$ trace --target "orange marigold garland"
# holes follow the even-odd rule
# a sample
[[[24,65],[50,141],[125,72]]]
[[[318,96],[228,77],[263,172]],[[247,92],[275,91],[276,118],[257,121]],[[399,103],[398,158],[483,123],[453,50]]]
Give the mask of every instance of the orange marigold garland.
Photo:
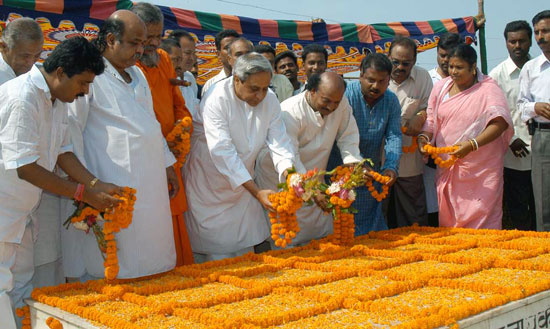
[[[62,323],[58,320],[52,317],[48,317],[46,321],[47,326],[52,329],[63,329],[63,327]]]
[[[178,151],[177,161],[174,165],[175,169],[181,168],[185,162],[186,157],[190,150],[190,137],[192,130],[192,121],[191,117],[185,117],[180,121],[179,121],[169,134],[166,137],[167,142],[171,142],[175,144],[174,150]]]
[[[405,153],[412,153],[416,151],[418,147],[417,141],[417,137],[415,136],[412,137],[412,142],[410,146],[402,146],[402,152]],[[407,131],[407,127],[403,126],[401,128],[402,133],[404,133]]]
[[[271,201],[272,205],[276,212],[269,212],[269,216],[271,225],[271,236],[274,241],[276,246],[284,248],[288,245],[300,230],[296,216],[296,212],[301,206],[303,202],[301,198],[298,198],[293,190],[288,190],[269,195],[269,200]]]
[[[29,306],[23,306],[25,307],[17,308],[16,311],[16,315],[21,318],[22,318],[22,329],[31,329],[30,310]]]
[[[366,181],[366,185],[372,196],[374,198],[379,202],[386,198],[389,192],[389,186],[385,184],[391,180],[390,176],[385,176],[381,174],[371,170],[369,173],[373,178],[373,179],[381,184],[382,184],[382,192],[378,192],[374,186],[371,180]]]
[[[116,206],[112,212],[104,214],[105,222],[103,228],[103,232],[106,243],[106,255],[104,263],[105,271],[105,278],[108,280],[113,280],[117,277],[119,269],[116,242],[114,234],[122,229],[126,228],[131,224],[133,211],[136,198],[135,196],[136,190],[129,187],[124,187],[122,196],[116,195],[114,196],[122,201]]]
[[[457,145],[444,147],[435,147],[429,144],[426,144],[423,149],[427,153],[434,159],[436,165],[438,165],[443,168],[448,168],[452,166],[457,160],[456,156],[452,155],[450,157],[448,160],[444,160],[438,155],[441,154],[455,152],[459,148]]]

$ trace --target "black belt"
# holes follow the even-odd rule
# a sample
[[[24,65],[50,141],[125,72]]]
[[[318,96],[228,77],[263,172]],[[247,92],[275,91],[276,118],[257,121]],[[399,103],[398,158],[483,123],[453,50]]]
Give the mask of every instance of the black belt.
[[[550,123],[543,123],[535,121],[533,122],[534,128],[539,129],[550,129]]]

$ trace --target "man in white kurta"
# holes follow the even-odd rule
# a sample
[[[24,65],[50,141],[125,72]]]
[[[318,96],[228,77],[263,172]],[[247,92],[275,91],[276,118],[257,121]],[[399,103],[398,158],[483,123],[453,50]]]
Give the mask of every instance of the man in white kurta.
[[[60,197],[44,191],[39,205],[34,215],[39,221],[41,228],[35,243],[34,256],[35,269],[33,280],[33,287],[39,287],[61,284],[64,279],[62,269],[60,235]],[[0,85],[14,78],[18,75],[28,72],[42,51],[43,41],[42,29],[32,18],[23,18],[12,21],[3,32],[2,39],[0,46],[2,53],[0,57]],[[38,223],[36,229],[38,233]]]
[[[359,149],[359,133],[352,109],[344,95],[345,89],[345,84],[342,78],[333,72],[326,72],[321,75],[309,80],[308,85],[309,90],[288,99],[281,104],[282,115],[288,135],[296,150],[296,170],[301,173],[314,169],[325,170],[333,144],[336,140],[344,164],[356,163],[362,160]],[[332,217],[330,213],[325,213],[320,207],[303,205],[296,213],[300,229],[292,245],[299,245],[325,236],[332,231]],[[258,158],[256,169],[256,182],[260,188],[277,190],[278,176],[269,153],[267,149],[263,149]],[[327,102],[322,101],[331,99]]]
[[[185,184],[189,205],[186,215],[186,222],[193,251],[197,262],[236,256],[253,250],[253,246],[265,241],[270,232],[265,220],[262,205],[267,206],[267,191],[259,191],[252,180],[255,162],[262,147],[266,144],[272,155],[277,172],[281,175],[293,165],[294,152],[281,118],[280,106],[276,96],[269,88],[271,77],[271,67],[268,61],[256,52],[240,56],[235,64],[233,77],[217,83],[209,95],[201,104],[202,124],[195,121],[190,155],[185,168]],[[254,87],[260,89],[249,97],[238,96],[236,89],[256,82],[260,80]],[[244,82],[241,74],[245,68],[255,68],[262,71],[249,75]],[[256,191],[249,189],[252,184]]]
[[[82,37],[77,37],[61,43],[45,62],[43,66],[33,66],[29,72],[7,82],[0,87],[0,302],[0,328],[10,329],[16,328],[12,308],[23,307],[23,299],[29,297],[32,289],[31,279],[34,273],[33,254],[33,241],[36,237],[36,222],[42,220],[35,217],[33,212],[38,205],[43,189],[51,192],[69,197],[74,195],[79,188],[77,184],[85,185],[95,178],[72,155],[67,130],[67,113],[66,102],[71,102],[79,95],[87,92],[88,85],[97,73],[104,72],[99,52]],[[96,189],[104,183],[99,182],[95,189],[84,188],[83,200],[102,210],[113,203],[98,202],[99,198],[104,199],[108,197]],[[77,183],[62,179],[53,173],[56,164],[68,173]],[[80,57],[87,54],[87,60],[76,63],[70,59]],[[95,56],[87,52],[91,49],[95,52]]]
[[[118,278],[132,278],[150,275],[170,270],[175,266],[176,258],[174,242],[172,226],[167,180],[167,170],[176,160],[168,148],[153,110],[152,96],[146,78],[138,67],[131,65],[135,52],[121,52],[122,46],[132,40],[139,42],[145,40],[145,24],[134,14],[124,9],[114,13],[105,23],[99,35],[98,43],[105,42],[105,72],[95,78],[88,95],[70,106],[69,121],[75,153],[84,160],[88,169],[101,180],[108,180],[120,186],[129,186],[137,190],[132,222],[129,227],[116,233],[118,259],[120,268]],[[68,276],[90,278],[104,277],[103,261],[93,234],[86,234],[71,227],[64,235],[63,243],[67,252],[64,256],[64,266]],[[106,42],[112,33],[116,20],[122,21],[125,27],[118,45]],[[78,264],[77,256],[83,258]],[[135,50],[138,54],[140,49],[136,46]]]

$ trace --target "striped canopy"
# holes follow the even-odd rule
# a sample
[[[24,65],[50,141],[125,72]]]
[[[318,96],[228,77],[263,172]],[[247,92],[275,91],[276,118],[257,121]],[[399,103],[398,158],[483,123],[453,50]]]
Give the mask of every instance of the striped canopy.
[[[328,24],[321,22],[257,19],[239,16],[209,13],[169,7],[159,6],[164,14],[165,20],[165,30],[184,29],[196,36],[200,71],[199,82],[204,81],[217,73],[221,66],[217,59],[214,44],[214,34],[224,29],[233,29],[254,43],[269,43],[278,51],[293,50],[299,57],[304,46],[310,43],[323,44],[329,52],[329,69],[342,73],[356,71],[364,55],[370,52],[387,52],[393,38],[397,35],[407,36],[417,41],[419,52],[436,47],[440,35],[447,32],[459,33],[464,40],[469,43],[475,41],[475,17],[467,17],[426,21],[365,24],[346,23],[336,24]],[[132,1],[125,0],[0,0],[0,20],[7,21],[23,16],[33,17],[40,23],[44,31],[46,43],[43,58],[62,40],[77,33],[83,33],[90,38],[95,36],[102,21],[117,9],[126,9],[132,7]]]

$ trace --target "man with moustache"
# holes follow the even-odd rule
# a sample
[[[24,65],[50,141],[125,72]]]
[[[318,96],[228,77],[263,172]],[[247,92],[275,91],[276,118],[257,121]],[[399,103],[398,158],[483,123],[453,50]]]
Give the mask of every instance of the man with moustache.
[[[162,134],[166,137],[174,128],[176,124],[185,117],[190,117],[190,115],[178,85],[171,81],[178,80],[169,54],[159,47],[163,29],[163,14],[159,8],[149,3],[139,2],[134,4],[131,10],[146,24],[147,35],[142,56],[137,62],[137,66],[143,71],[152,94],[153,106],[156,118],[161,125]],[[183,214],[187,209],[187,202],[183,185],[181,170],[175,170],[180,189],[176,195],[171,201],[172,220],[177,259],[177,266],[194,263],[184,220]],[[177,155],[178,151],[174,150],[175,144],[171,142],[167,144],[173,153]]]
[[[60,223],[61,219],[60,206],[61,200],[60,196],[43,191],[40,203],[33,215],[40,223],[41,228],[34,245],[34,269],[33,286],[38,287],[58,285],[64,282],[65,278],[63,274],[61,255],[60,232]],[[0,49],[2,53],[0,57],[0,85],[20,75],[28,72],[39,58],[42,51],[44,38],[42,30],[37,22],[30,18],[18,18],[8,24],[2,33],[2,38],[0,42]]]
[[[275,60],[275,49],[269,45],[263,44],[259,44],[254,47],[255,52],[259,53],[267,59],[272,65],[274,72],[271,83],[271,87],[276,94],[280,102],[282,102],[292,96],[294,90],[292,85],[288,79],[284,75],[276,73],[274,62]]]
[[[414,137],[418,135],[427,117],[426,109],[433,84],[429,73],[424,69],[415,65],[417,53],[417,45],[415,41],[409,38],[398,36],[392,42],[389,52],[389,58],[393,66],[389,88],[398,98],[401,108],[401,124],[406,130],[403,135],[402,140],[403,145],[410,146]],[[415,223],[422,225],[428,225],[428,218],[423,173],[425,165],[421,154],[415,150],[409,153],[403,153],[400,160],[399,171],[399,176],[392,188],[388,200],[388,224],[391,228],[411,225]]]
[[[132,222],[129,227],[117,233],[117,255],[120,268],[118,278],[135,278],[168,271],[174,268],[176,260],[169,199],[178,194],[179,186],[174,169],[175,158],[169,149],[163,136],[160,123],[156,120],[151,93],[145,76],[135,64],[143,52],[143,45],[147,39],[146,25],[136,14],[127,10],[118,10],[106,19],[94,41],[104,57],[105,72],[97,77],[91,86],[89,95],[71,104],[69,113],[71,134],[75,151],[80,158],[84,160],[89,170],[100,179],[110,180],[121,186],[129,186],[137,190]],[[64,267],[71,277],[81,277],[83,280],[104,277],[103,259],[93,235],[76,232],[72,238],[64,240]]]
[[[286,76],[293,86],[294,90],[293,92],[293,96],[299,94],[303,84],[298,80],[298,67],[297,58],[293,51],[284,51],[276,56],[274,62],[275,72]]]
[[[387,56],[379,53],[367,55],[361,62],[359,81],[353,81],[347,84],[345,94],[352,108],[359,131],[360,136],[359,147],[363,158],[370,158],[374,164],[374,170],[392,178],[386,184],[390,187],[394,184],[397,178],[401,153],[401,108],[395,94],[388,89],[392,69],[392,65]],[[355,235],[362,235],[374,230],[384,230],[388,228],[382,212],[382,204],[373,198],[366,187],[361,187],[356,190],[357,194],[356,199],[353,205],[359,211],[355,216]],[[333,166],[340,164],[333,159],[336,152],[332,152],[330,161]],[[381,188],[378,183],[374,183],[377,189]]]
[[[531,120],[530,125],[532,133],[532,179],[535,202],[537,231],[550,231],[550,174],[550,125],[550,10],[546,10],[536,14],[532,21],[535,39],[543,54],[526,63],[523,67],[520,76],[520,90],[518,98],[518,107],[522,114],[522,119],[526,121]]]
[[[216,34],[215,39],[215,44],[217,52],[218,60],[223,64],[222,70],[215,76],[207,81],[204,85],[201,92],[201,97],[204,97],[205,93],[211,86],[219,81],[231,76],[232,72],[232,68],[228,60],[228,51],[227,46],[233,39],[241,37],[235,30],[229,29],[224,30]]]
[[[331,146],[336,142],[341,152],[343,163],[351,165],[362,160],[359,148],[359,131],[353,115],[353,111],[345,96],[346,84],[342,77],[333,72],[325,72],[321,74],[311,74],[306,91],[290,98],[281,104],[282,116],[289,137],[296,151],[296,171],[303,174],[308,170],[317,169],[321,171],[325,171],[331,150]],[[332,232],[332,215],[327,211],[324,195],[315,200],[320,207],[302,207],[297,212],[297,218],[300,230],[291,243],[295,246],[307,243],[313,239],[319,239]],[[260,188],[265,189],[277,190],[279,179],[268,150],[264,148],[261,152],[256,163],[255,180]]]
[[[81,200],[102,211],[119,201],[108,194],[120,193],[120,187],[99,181],[81,164],[72,152],[67,125],[67,102],[73,102],[76,98],[85,94],[96,75],[103,73],[104,65],[99,51],[83,37],[74,37],[59,44],[41,66],[33,65],[29,72],[7,82],[0,87],[0,306],[0,329],[16,329],[14,309],[24,306],[23,298],[29,298],[33,288],[31,281],[34,272],[33,255],[33,238],[36,222],[41,219],[34,217],[33,209],[37,207],[43,190],[53,194]],[[52,172],[57,164],[72,180],[65,180]],[[21,328],[21,318],[17,324]]]
[[[181,61],[177,64],[172,60],[177,75],[181,82],[179,86],[187,108],[192,116],[196,115],[200,101],[198,98],[198,87],[195,76],[192,72],[197,59],[195,47],[195,40],[191,34],[184,30],[178,29],[170,33],[169,38],[162,41],[170,42],[171,39],[178,43],[180,50],[171,45],[165,48],[173,49],[175,53],[180,54]],[[162,48],[169,53],[173,60],[172,53],[166,49]]]
[[[531,178],[531,171],[530,138],[527,126],[521,119],[521,113],[517,107],[517,100],[520,88],[519,81],[520,72],[525,63],[530,59],[529,50],[531,46],[532,30],[529,24],[525,21],[514,21],[507,24],[504,31],[504,35],[509,57],[494,68],[489,74],[499,85],[506,95],[508,106],[511,112],[514,128],[514,137],[512,137],[510,146],[504,158],[504,185],[503,200],[511,219],[513,228],[523,230],[536,230],[536,218],[534,200]]]
[[[432,79],[433,84],[449,76],[448,67],[449,69],[449,59],[448,55],[450,51],[463,42],[461,40],[459,34],[455,33],[448,32],[441,35],[437,44],[437,62],[438,66],[428,71]]]

